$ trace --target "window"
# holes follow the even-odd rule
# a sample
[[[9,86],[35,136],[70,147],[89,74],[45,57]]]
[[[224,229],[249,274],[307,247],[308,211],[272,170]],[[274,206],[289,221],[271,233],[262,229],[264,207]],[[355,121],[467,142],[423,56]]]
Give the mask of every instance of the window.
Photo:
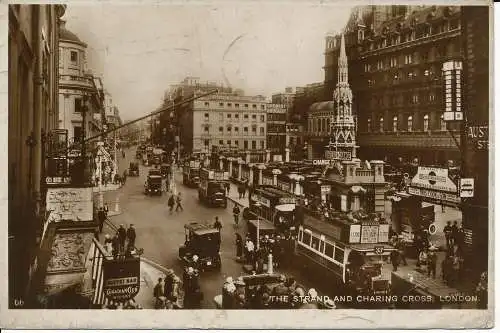
[[[219,103],[219,105],[221,108],[224,104],[225,103]]]
[[[407,119],[407,130],[408,132],[412,132],[413,126],[412,116],[409,116]]]
[[[384,131],[384,119],[382,116],[379,120],[379,131],[382,132]]]
[[[207,133],[209,132],[209,127],[208,126],[204,126],[204,132],[208,132]]]
[[[231,114],[229,114],[231,113],[227,114],[227,118],[230,119],[231,119]]]
[[[319,249],[320,239],[314,236],[312,236],[311,239],[311,246],[314,250],[319,251]]]
[[[239,104],[237,103],[235,103],[235,108],[239,108]]]
[[[371,132],[371,119],[368,119],[367,122],[367,132]]]
[[[260,116],[260,121],[263,122],[265,122],[265,116],[263,115]]]
[[[311,240],[311,234],[306,231],[306,232],[303,233],[303,235],[302,242],[308,246],[310,246]]]
[[[259,107],[263,110],[267,109],[265,108],[267,107],[263,104]]]
[[[231,144],[231,140],[227,140],[227,145],[230,146]]]
[[[71,62],[76,63],[78,62],[78,55],[77,51],[71,51],[70,54],[70,58]]]
[[[327,257],[334,258],[334,246],[329,243],[326,243],[325,241],[325,249],[324,253]]]
[[[236,146],[239,146],[239,142],[240,141],[236,140],[234,142]]]
[[[204,104],[207,108],[209,106],[209,102],[205,102]]]
[[[237,127],[235,127],[234,130],[235,132],[239,132],[239,128]]]
[[[254,149],[255,151],[256,147],[256,141],[253,140],[252,143],[252,149]]]
[[[235,114],[234,117],[235,119],[239,119],[239,114]]]
[[[370,64],[365,64],[364,66],[365,72],[370,72],[371,68]]]
[[[244,132],[247,133],[248,133],[248,127],[244,127]]]
[[[244,140],[244,149],[248,149],[248,141],[246,140]]]
[[[227,126],[227,132],[231,132],[231,128],[232,130],[231,126]]]
[[[426,133],[429,129],[429,117],[426,113],[426,115],[424,115],[423,120],[423,129]]]
[[[413,94],[412,97],[412,101],[411,99],[412,104],[417,104],[419,100],[419,98],[418,94]]]
[[[424,71],[424,76],[426,76],[426,77],[430,75],[430,71],[427,69],[425,70]]]
[[[441,115],[440,120],[440,129],[441,131],[445,131],[447,130],[446,121],[444,119],[444,115]]]
[[[398,128],[398,117],[396,116],[394,116],[393,121],[393,132],[397,132]]]
[[[222,146],[223,144],[223,140],[219,140],[219,145]]]
[[[209,140],[204,140],[204,146],[208,147],[210,143]]]
[[[205,120],[208,120],[209,118],[209,113],[205,113],[204,116]]]
[[[378,60],[377,63],[377,70],[382,70],[384,68],[384,64],[383,60]]]
[[[256,126],[252,126],[252,132],[255,133],[257,132],[257,127]]]
[[[232,103],[227,103],[227,106],[230,107],[232,106]]]
[[[256,106],[258,105],[254,104],[253,103],[252,108],[256,109],[258,107]]]
[[[250,106],[248,104],[244,104],[245,108],[248,108]]]
[[[264,135],[264,131],[265,133],[264,128],[265,127],[260,127],[260,134],[263,135]]]
[[[405,64],[412,64],[413,62],[413,55],[411,54],[407,54],[409,55],[405,55]]]
[[[256,118],[257,118],[255,114],[252,114],[252,120],[256,120]]]
[[[78,113],[82,112],[82,99],[80,98],[75,98],[74,103],[75,103],[74,108],[74,112]]]
[[[260,147],[261,149],[265,149],[265,142],[264,141],[260,141]]]
[[[73,129],[73,131],[74,141],[79,142],[81,141],[82,136],[83,132],[82,131],[82,127],[78,126],[75,126]]]
[[[222,134],[223,130],[223,127],[221,127],[223,126],[219,127],[219,132],[221,132]]]
[[[334,260],[338,262],[343,263],[344,261],[344,250],[338,247],[335,247]]]
[[[248,119],[248,114],[245,114],[244,117],[244,119]]]
[[[435,96],[432,92],[430,95],[429,93],[429,101],[431,102],[435,101]]]

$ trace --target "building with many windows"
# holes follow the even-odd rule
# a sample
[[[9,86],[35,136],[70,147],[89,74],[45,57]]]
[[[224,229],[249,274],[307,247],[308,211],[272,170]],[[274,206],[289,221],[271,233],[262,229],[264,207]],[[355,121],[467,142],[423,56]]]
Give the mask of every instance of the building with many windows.
[[[180,140],[185,152],[201,151],[209,153],[212,147],[235,148],[243,150],[266,150],[266,126],[268,101],[262,96],[244,96],[227,93],[220,93],[203,97],[192,102],[181,110],[179,114],[179,122],[181,130]]]
[[[353,112],[358,118],[358,143],[360,147],[360,155],[369,159],[397,158],[412,159],[417,158],[423,163],[432,164],[445,163],[448,159],[459,159],[457,144],[452,135],[458,136],[453,126],[446,126],[443,115],[443,91],[442,66],[444,62],[461,58],[460,34],[460,24],[461,7],[457,6],[365,6],[355,8],[345,28],[346,53],[349,59],[350,76],[349,81],[354,95]],[[328,35],[326,39],[325,62],[325,89],[332,94],[338,70],[337,63],[340,45],[340,35]]]
[[[46,150],[47,134],[57,127],[58,103],[58,51],[59,36],[58,21],[65,11],[65,5],[17,5],[8,5],[8,137],[8,221],[9,306],[14,307],[14,300],[26,300],[26,290],[36,265],[35,261],[36,251],[46,218],[45,199]]]

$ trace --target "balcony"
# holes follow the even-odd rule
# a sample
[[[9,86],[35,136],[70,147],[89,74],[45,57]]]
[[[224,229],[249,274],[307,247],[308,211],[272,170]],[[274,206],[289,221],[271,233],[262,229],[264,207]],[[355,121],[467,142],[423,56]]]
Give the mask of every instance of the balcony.
[[[373,147],[408,147],[415,148],[457,150],[458,147],[450,133],[446,131],[435,131],[431,132],[401,132],[367,133],[358,133],[358,143],[360,146]],[[460,143],[460,137],[458,131],[453,134],[459,145]]]
[[[83,76],[71,75],[59,75],[59,85],[64,88],[72,88],[70,87],[85,89],[93,89],[94,85],[92,78],[87,77]]]

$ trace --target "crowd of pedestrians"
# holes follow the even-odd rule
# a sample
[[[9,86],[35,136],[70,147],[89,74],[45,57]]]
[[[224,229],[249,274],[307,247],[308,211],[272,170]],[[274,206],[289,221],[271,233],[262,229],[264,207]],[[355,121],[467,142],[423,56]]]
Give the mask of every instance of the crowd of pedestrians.
[[[129,225],[128,229],[125,229],[124,225],[122,223],[116,231],[116,232],[113,238],[108,234],[105,235],[104,246],[109,255],[112,255],[115,259],[119,258],[128,257],[132,256],[135,252],[136,231],[134,225],[132,224]]]
[[[155,309],[177,309],[181,308],[179,303],[180,299],[180,292],[181,288],[180,283],[181,283],[180,278],[175,275],[173,269],[168,269],[164,278],[159,278],[158,281],[153,290],[153,294],[155,301]]]

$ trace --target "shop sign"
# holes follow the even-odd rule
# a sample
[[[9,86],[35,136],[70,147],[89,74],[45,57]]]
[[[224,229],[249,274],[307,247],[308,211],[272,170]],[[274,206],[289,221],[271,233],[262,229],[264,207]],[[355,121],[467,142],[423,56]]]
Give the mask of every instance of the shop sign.
[[[122,302],[127,301],[133,298],[138,294],[140,287],[140,257],[135,257],[130,259],[124,260],[120,259],[116,260],[105,260],[103,263],[103,293],[108,299]]]
[[[352,158],[351,152],[345,151],[327,151],[329,150],[325,151],[325,157],[330,160],[351,160]]]
[[[377,225],[365,225],[361,226],[361,242],[362,244],[371,243],[376,243],[378,242],[378,238],[379,226]]]
[[[480,151],[484,151],[489,149],[489,125],[480,126],[476,125],[477,126],[468,126],[466,130],[467,138],[468,143],[476,150]]]
[[[360,243],[361,237],[361,225],[357,224],[355,224],[350,226],[349,241],[349,243]]]
[[[295,198],[291,197],[283,197],[279,199],[279,204],[295,204]]]
[[[455,194],[442,192],[438,191],[424,189],[413,187],[409,187],[408,189],[408,193],[419,196],[436,200],[444,201],[454,203],[460,203],[461,201],[459,197]]]
[[[93,206],[92,187],[87,187],[85,188],[48,188],[46,196],[46,208],[48,212],[52,212],[51,216],[53,217],[56,222],[63,220],[78,221],[93,221]]]
[[[457,186],[453,182],[448,176],[448,169],[431,167],[418,167],[417,174],[413,178],[411,182],[411,186],[428,189],[440,191],[454,192],[455,194],[457,191]]]
[[[389,224],[381,224],[380,226],[379,224],[378,237],[378,242],[381,243],[385,243],[389,242]]]
[[[470,198],[474,197],[474,178],[461,178],[460,181],[460,197],[463,198]]]
[[[46,177],[46,184],[49,185],[66,185],[71,183],[71,177],[67,176],[65,177]]]
[[[464,228],[464,243],[470,245],[472,245],[472,231],[473,230]]]

